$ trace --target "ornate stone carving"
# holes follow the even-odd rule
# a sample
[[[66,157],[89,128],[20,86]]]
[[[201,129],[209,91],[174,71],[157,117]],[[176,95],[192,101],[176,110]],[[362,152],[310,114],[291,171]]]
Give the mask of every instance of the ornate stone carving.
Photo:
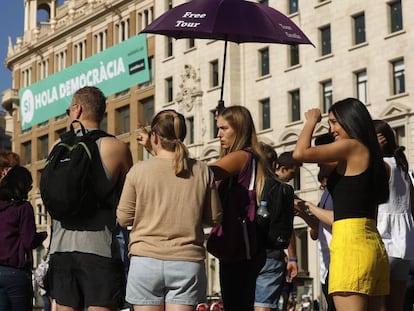
[[[180,90],[176,96],[176,101],[178,105],[180,110],[182,111],[184,110],[188,112],[192,110],[196,102],[196,98],[202,96],[202,93],[200,85],[200,79],[199,72],[189,64],[184,64],[184,72],[181,76],[181,82],[179,85]]]

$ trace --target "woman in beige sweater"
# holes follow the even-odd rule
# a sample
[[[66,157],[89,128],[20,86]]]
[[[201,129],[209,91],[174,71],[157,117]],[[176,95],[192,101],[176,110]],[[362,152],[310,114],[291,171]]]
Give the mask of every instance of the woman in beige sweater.
[[[203,225],[213,225],[221,221],[221,209],[212,171],[202,162],[189,158],[187,149],[183,143],[186,133],[185,118],[173,110],[165,110],[158,113],[152,121],[149,139],[154,157],[148,160],[136,163],[131,169],[127,176],[117,211],[118,222],[123,226],[132,225],[129,248],[131,259],[127,285],[126,301],[134,305],[134,310],[146,311],[167,310],[194,310],[196,305],[205,300],[206,280],[204,261],[205,257]]]

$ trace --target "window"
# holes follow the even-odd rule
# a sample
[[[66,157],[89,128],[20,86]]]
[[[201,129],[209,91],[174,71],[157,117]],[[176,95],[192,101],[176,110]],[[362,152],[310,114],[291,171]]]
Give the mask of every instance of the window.
[[[116,135],[118,135],[131,132],[130,131],[130,109],[129,105],[127,105],[116,109],[115,113],[116,117]]]
[[[218,131],[216,119],[216,109],[210,111],[210,115],[211,131],[211,138],[213,139],[217,137]]]
[[[44,59],[40,61],[39,60],[38,65],[37,80],[41,80],[47,77],[48,75],[48,59]]]
[[[300,120],[300,90],[294,90],[289,93],[290,95],[290,99],[291,117],[291,122],[297,121]]]
[[[153,7],[148,8],[143,10],[144,11],[138,12],[138,23],[137,21],[138,27],[138,32],[139,32],[145,28],[147,26],[153,21]]]
[[[294,66],[299,64],[299,46],[297,45],[291,45],[293,46],[289,46],[289,48],[290,54],[289,52],[290,58],[290,66]]]
[[[141,106],[141,112],[139,117],[140,123],[140,125],[145,126],[150,125],[153,117],[154,115],[154,97],[152,96],[147,98],[140,100]]]
[[[405,91],[405,69],[404,60],[399,60],[392,62],[393,74],[393,93],[394,95],[402,93],[406,92]]]
[[[210,85],[211,87],[215,87],[219,85],[219,67],[218,60],[215,60],[210,62]]]
[[[148,65],[149,69],[150,81],[148,83],[151,85],[153,85],[154,81],[154,57],[152,56],[148,58]]]
[[[38,204],[36,205],[37,223],[35,224],[40,225],[47,225],[47,217],[48,215],[45,206],[41,204]]]
[[[29,68],[22,70],[22,82],[21,80],[22,87],[26,87],[30,85],[31,83],[31,76],[32,70],[29,66]]]
[[[172,57],[173,55],[173,39],[172,37],[169,37],[165,38],[166,42],[166,57]]]
[[[365,30],[365,17],[364,13],[363,13],[353,17],[354,27],[354,44],[356,45],[362,43],[366,41]]]
[[[190,49],[195,47],[195,39],[191,38],[189,39],[187,39],[187,49]]]
[[[125,20],[119,22],[115,24],[115,43],[119,43],[128,39],[129,37],[129,19],[125,19]]]
[[[27,141],[22,144],[22,153],[23,157],[22,162],[23,164],[27,165],[32,163],[32,145],[31,141]]]
[[[405,128],[404,126],[401,126],[393,128],[395,135],[396,142],[398,146],[402,146],[406,145],[406,137]]]
[[[361,102],[366,103],[367,103],[367,73],[366,69],[355,73],[356,83],[357,97]]]
[[[261,113],[261,129],[263,130],[268,129],[271,127],[270,114],[270,100],[269,98],[265,98],[267,99],[260,100],[260,108],[259,106]]]
[[[292,181],[294,190],[300,190],[301,188],[301,172],[300,167],[297,171],[297,172]]]
[[[322,99],[323,113],[327,113],[332,105],[333,104],[332,99],[333,88],[332,87],[332,82],[330,79],[329,81],[323,82],[321,83],[322,95]]]
[[[168,103],[173,102],[173,78],[171,77],[169,77],[165,79],[165,86],[166,96],[166,100]]]
[[[37,160],[39,160],[46,159],[48,155],[49,149],[49,142],[48,135],[45,135],[38,138],[38,151]]]
[[[259,50],[260,64],[260,74],[258,75],[263,76],[267,75],[270,73],[269,64],[269,49],[267,46],[266,48]]]
[[[195,139],[194,134],[195,136],[194,129],[194,117],[189,117],[185,119],[187,120],[186,121],[187,133],[185,141],[187,142],[185,143],[190,145],[195,143]]]
[[[148,61],[149,79],[150,77],[149,81],[139,84],[140,87],[145,87],[152,86],[154,82],[154,69],[153,71],[154,65],[154,57],[148,57]]]
[[[64,51],[63,51],[56,53],[55,73],[56,72],[58,72],[66,68],[66,61],[67,53],[65,49]]]
[[[308,231],[306,227],[302,227],[302,228],[293,229],[295,230],[296,241],[296,245],[298,262],[298,270],[301,271],[309,271],[309,261],[308,238]],[[309,286],[308,288],[312,288],[312,285],[309,285],[306,284],[307,281],[305,280],[303,285],[305,289],[308,285]]]
[[[388,4],[389,8],[390,24],[390,31],[391,33],[402,30],[403,28],[403,24],[402,11],[401,2],[400,0],[398,1],[392,1],[394,2]]]
[[[322,56],[327,55],[331,53],[331,32],[330,25],[327,26],[320,29],[321,50],[321,54]]]
[[[300,0],[289,0],[289,14],[297,13],[298,11],[298,1]]]
[[[95,53],[101,52],[102,51],[106,49],[106,42],[107,34],[106,30],[104,31],[102,31],[94,35],[94,49]]]
[[[74,45],[74,63],[76,63],[80,62],[86,58],[86,40],[79,42]]]

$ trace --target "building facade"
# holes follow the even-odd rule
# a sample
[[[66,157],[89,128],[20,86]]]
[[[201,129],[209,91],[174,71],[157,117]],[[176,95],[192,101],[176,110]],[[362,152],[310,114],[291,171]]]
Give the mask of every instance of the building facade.
[[[316,46],[291,46],[258,43],[228,44],[224,93],[225,106],[238,104],[248,107],[254,118],[260,140],[272,145],[279,154],[293,149],[304,122],[304,111],[318,106],[323,112],[323,119],[316,129],[316,135],[328,131],[327,111],[335,101],[348,97],[355,97],[364,102],[374,118],[385,119],[395,130],[399,144],[406,147],[406,154],[411,167],[414,163],[414,121],[413,117],[414,47],[414,2],[406,0],[351,0],[347,1],[317,0],[270,0],[258,2],[274,7],[291,18]],[[25,0],[25,32],[10,48],[5,64],[13,73],[13,87],[3,93],[3,107],[9,112],[13,127],[13,150],[21,155],[23,162],[32,172],[36,184],[32,196],[39,225],[44,225],[46,220],[37,186],[48,150],[58,136],[67,126],[67,118],[62,115],[23,132],[20,125],[18,89],[40,80],[121,42],[140,31],[154,19],[172,7],[185,2],[181,0],[134,1],[108,0],[66,0],[61,6],[55,0]],[[192,156],[209,162],[219,156],[219,143],[216,137],[215,110],[220,94],[224,46],[224,41],[189,39],[177,40],[160,35],[147,35],[149,62],[152,68],[150,82],[132,87],[108,97],[107,117],[102,127],[130,145],[135,162],[146,157],[136,142],[134,132],[140,124],[146,124],[155,111],[172,107],[185,115],[188,127],[186,142]],[[307,226],[299,219],[295,219],[300,276],[297,282],[297,296],[308,294],[315,298],[322,296],[319,283],[319,258],[316,242],[309,240]],[[321,194],[317,178],[318,168],[315,164],[304,164],[294,182],[297,193],[302,199],[317,202]],[[210,256],[207,263],[209,276],[208,295],[214,295],[220,291],[218,279],[218,262]],[[39,11],[46,11],[47,19],[38,21]]]

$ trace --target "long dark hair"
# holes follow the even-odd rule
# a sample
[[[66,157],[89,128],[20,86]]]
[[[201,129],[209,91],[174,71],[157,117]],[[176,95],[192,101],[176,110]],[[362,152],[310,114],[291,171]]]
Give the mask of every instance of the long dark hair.
[[[16,201],[20,202],[28,199],[28,194],[31,189],[32,185],[32,177],[30,171],[24,167],[20,166],[16,166],[11,168],[5,176],[0,183],[0,200],[7,201]]]
[[[387,201],[389,196],[389,189],[387,173],[385,167],[382,157],[381,152],[372,118],[366,107],[362,102],[355,98],[347,98],[332,105],[329,111],[333,113],[336,119],[350,137],[357,140],[367,147],[370,155],[370,165],[373,170],[373,182],[376,195],[377,203],[383,203]]]
[[[407,159],[404,153],[405,148],[398,145],[396,141],[394,132],[387,122],[380,120],[374,120],[374,125],[376,132],[383,135],[386,140],[386,144],[382,148],[383,156],[388,157],[394,157],[398,168],[405,173],[405,176],[408,177],[408,169],[409,167]]]

